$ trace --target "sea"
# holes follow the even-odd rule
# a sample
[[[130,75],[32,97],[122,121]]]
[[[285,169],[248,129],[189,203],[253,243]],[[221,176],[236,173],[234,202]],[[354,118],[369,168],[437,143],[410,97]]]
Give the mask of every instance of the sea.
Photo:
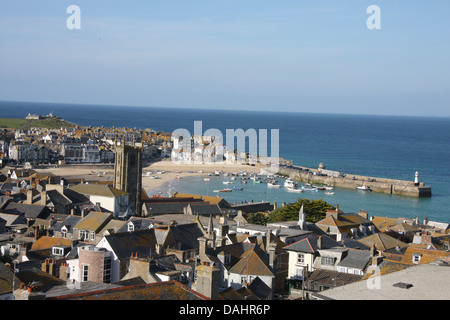
[[[230,176],[210,177],[210,181],[205,181],[203,176],[179,179],[148,193],[168,195],[173,191],[216,196],[215,190],[226,188],[244,188],[219,194],[231,203],[267,201],[279,204],[295,202],[299,198],[322,199],[348,213],[366,209],[370,216],[380,216],[427,219],[435,221],[450,223],[450,118],[366,115],[329,114],[290,112],[174,108],[69,104],[1,101],[0,106],[0,118],[25,118],[29,113],[45,115],[52,113],[70,122],[85,126],[126,127],[168,132],[183,128],[194,135],[195,123],[201,123],[202,132],[212,129],[220,130],[226,138],[226,130],[254,130],[259,133],[267,129],[267,156],[272,152],[271,138],[278,129],[279,157],[293,161],[294,165],[317,168],[321,162],[328,169],[350,174],[398,179],[413,181],[415,172],[419,172],[419,180],[432,188],[432,197],[420,198],[336,188],[333,195],[326,195],[323,191],[294,194],[283,189],[269,189],[266,184],[242,183],[237,179],[224,186],[223,181],[231,181]]]

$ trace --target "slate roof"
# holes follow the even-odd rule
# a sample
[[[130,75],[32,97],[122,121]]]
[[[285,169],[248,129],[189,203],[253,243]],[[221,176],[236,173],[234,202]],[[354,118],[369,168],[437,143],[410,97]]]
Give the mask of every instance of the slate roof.
[[[148,218],[136,217],[133,216],[129,218],[127,222],[118,229],[117,232],[128,232],[128,224],[131,223],[134,225],[134,229],[135,231],[140,230],[144,230],[161,225],[170,225],[174,223],[170,221],[160,220],[152,218]]]
[[[172,280],[172,281],[159,282],[155,283],[130,286],[126,286],[77,294],[65,295],[51,298],[51,299],[64,300],[210,300],[210,299],[176,281]]]
[[[356,269],[363,270],[364,270],[367,265],[371,259],[370,252],[358,250],[348,250],[346,256],[343,258],[341,260],[337,265],[338,266]]]
[[[258,277],[257,277],[251,281],[248,285],[248,289],[258,297],[258,298],[262,300],[266,300],[271,299],[272,295],[272,289]]]
[[[204,232],[197,223],[193,223],[189,224],[186,224],[171,226],[169,230],[170,239],[174,241],[179,245],[178,250],[187,250],[196,249],[199,247],[198,238],[204,236]]]
[[[6,221],[6,227],[9,227],[13,225],[22,224],[26,224],[26,219],[23,217],[17,214],[10,214],[0,213],[0,218]]]
[[[64,188],[64,194],[71,202],[75,204],[82,203],[88,203],[89,201],[89,199],[85,196],[84,195],[73,190],[69,188]]]
[[[130,258],[132,254],[138,254],[138,257],[145,258],[150,256],[150,250],[154,251],[157,243],[154,230],[152,229],[130,232],[116,233],[105,237],[106,241],[107,241],[114,252],[117,256],[119,260],[126,260]]]
[[[216,204],[189,204],[193,214],[196,215],[215,215],[219,215],[222,213],[219,206]]]
[[[167,214],[184,214],[183,210],[187,205],[189,203],[175,202],[167,202],[165,203],[145,203],[145,206],[148,213],[151,216]]]
[[[362,280],[363,276],[359,275],[344,273],[339,272],[335,271],[321,269],[317,269],[309,275],[307,280],[309,283],[313,283],[329,287],[334,287],[341,286]]]
[[[68,231],[66,232],[72,232],[73,230],[73,226],[74,226],[83,219],[81,216],[69,215],[63,221],[59,221],[52,225],[49,229],[55,232],[61,232],[61,228],[65,225]]]
[[[52,211],[45,206],[41,205],[22,204],[20,203],[9,202],[4,209],[2,209],[3,213],[18,214],[26,218],[31,219],[41,218],[46,219]]]
[[[322,242],[321,249],[328,249],[336,247],[343,247],[340,243],[334,240],[327,236],[318,236],[308,236],[298,241],[283,248],[285,250],[309,253],[317,253],[319,249],[318,246],[318,240],[320,237]]]
[[[12,292],[12,285],[13,273],[9,267],[4,264],[4,263],[0,262],[0,295],[6,294]],[[17,280],[16,282],[16,288],[20,287],[20,282],[19,284]]]
[[[174,254],[170,255],[169,255],[158,258],[152,259],[150,263],[150,272],[155,273],[169,271],[174,271],[176,270],[175,263],[179,263],[181,262],[179,258]]]

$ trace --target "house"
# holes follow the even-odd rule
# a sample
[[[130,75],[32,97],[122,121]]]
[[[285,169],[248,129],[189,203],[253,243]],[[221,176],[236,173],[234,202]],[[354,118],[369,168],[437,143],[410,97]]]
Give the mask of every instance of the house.
[[[156,246],[157,248],[157,241],[155,236],[155,232],[152,228],[147,230],[137,231],[129,233],[128,232],[111,234],[103,237],[94,250],[99,250],[104,252],[104,257],[108,256],[107,252],[109,253],[110,275],[110,282],[116,282],[122,279],[128,272],[130,260],[132,256],[151,259],[149,258],[157,257]],[[102,265],[102,259],[97,264]]]
[[[83,184],[82,183],[70,187],[70,189],[86,196],[92,202],[90,203],[98,204],[103,207],[112,212],[116,218],[126,219],[130,216],[135,214],[133,213],[129,201],[129,194],[125,192],[115,188],[110,185],[104,184]]]
[[[288,278],[294,282],[303,280],[305,273],[314,271],[317,265],[316,258],[321,258],[320,254],[320,250],[344,247],[340,243],[327,236],[312,235],[306,237],[301,240],[289,245],[283,248],[289,253],[288,272]],[[323,262],[319,265],[335,264],[334,258],[330,257],[324,257]]]
[[[65,219],[62,219],[58,220],[48,229],[50,235],[56,238],[62,238],[67,239],[74,240],[73,227],[83,219],[81,216],[68,215]]]
[[[316,227],[323,231],[325,233],[333,237],[338,241],[344,240],[350,238],[357,239],[362,238],[375,233],[378,231],[370,220],[368,220],[368,216],[366,211],[361,211],[357,214],[353,213],[349,213],[345,214],[339,210],[339,206],[337,204],[336,209],[328,210],[325,218],[315,223]]]
[[[84,217],[73,226],[73,231],[72,238],[75,240],[85,241],[91,243],[96,244],[104,237],[102,232],[105,226],[113,219],[113,215],[109,213],[94,212],[90,212],[87,216]],[[65,230],[69,231],[68,230],[67,226]]]

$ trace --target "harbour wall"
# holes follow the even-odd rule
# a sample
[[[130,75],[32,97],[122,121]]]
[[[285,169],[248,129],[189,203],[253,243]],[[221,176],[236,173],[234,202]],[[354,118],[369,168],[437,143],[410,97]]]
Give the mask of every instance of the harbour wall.
[[[398,180],[376,177],[372,177],[347,174],[344,176],[317,175],[318,169],[305,168],[305,167],[292,166],[291,168],[279,166],[277,172],[273,172],[274,170],[267,166],[269,172],[280,174],[301,182],[313,184],[322,184],[334,187],[352,189],[356,189],[356,187],[365,185],[375,192],[413,197],[431,197],[432,195],[431,187],[427,186],[423,183],[416,184],[411,181]],[[300,169],[309,169],[309,173],[298,169]]]

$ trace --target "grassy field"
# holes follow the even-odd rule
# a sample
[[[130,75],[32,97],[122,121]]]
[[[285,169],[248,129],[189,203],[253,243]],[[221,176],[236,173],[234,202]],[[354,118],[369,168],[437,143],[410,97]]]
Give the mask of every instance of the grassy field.
[[[29,129],[33,127],[43,128],[47,128],[51,129],[53,128],[70,127],[74,127],[77,125],[63,120],[57,119],[42,119],[38,120],[26,119],[18,119],[0,118],[0,128],[24,129]]]

